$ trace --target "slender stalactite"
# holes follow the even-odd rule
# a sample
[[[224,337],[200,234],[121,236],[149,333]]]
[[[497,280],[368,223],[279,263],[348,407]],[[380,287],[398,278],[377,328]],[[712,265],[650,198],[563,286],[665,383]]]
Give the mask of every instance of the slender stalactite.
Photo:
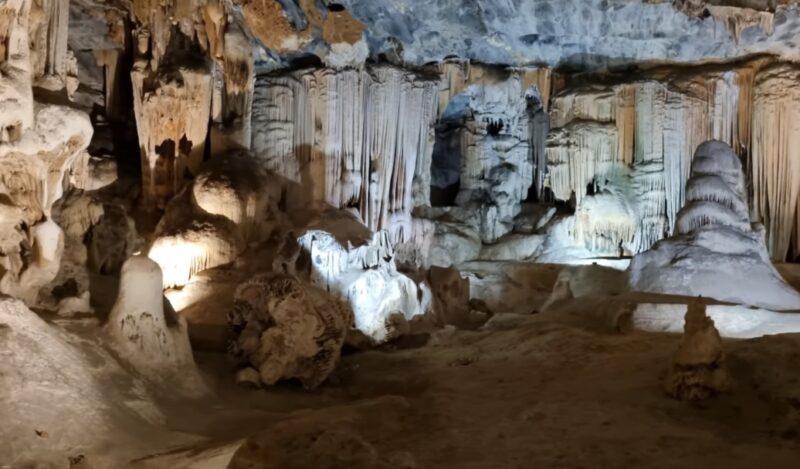
[[[789,252],[793,232],[797,230],[797,206],[800,195],[800,158],[798,154],[800,147],[800,94],[797,85],[800,75],[800,70],[790,65],[777,65],[761,70],[756,74],[753,91],[752,134],[752,161],[751,176],[753,187],[755,217],[767,227],[767,247],[774,260],[784,260]]]
[[[297,201],[323,201],[336,207],[356,207],[363,221],[372,229],[390,229],[397,240],[410,234],[410,214],[415,199],[413,181],[419,163],[430,161],[431,141],[429,134],[435,114],[435,83],[396,68],[384,66],[367,71],[322,69],[301,71],[285,76],[264,78],[257,87],[254,121],[253,150],[266,168],[302,186]]]

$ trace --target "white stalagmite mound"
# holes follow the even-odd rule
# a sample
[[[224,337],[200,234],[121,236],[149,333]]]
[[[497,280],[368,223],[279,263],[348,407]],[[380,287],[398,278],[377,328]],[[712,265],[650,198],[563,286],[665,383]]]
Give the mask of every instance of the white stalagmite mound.
[[[307,275],[312,284],[328,291],[345,301],[352,307],[355,319],[355,327],[368,336],[376,343],[383,343],[396,335],[395,326],[401,315],[406,321],[425,312],[418,298],[418,287],[413,280],[397,271],[394,259],[394,252],[389,233],[383,230],[360,239],[338,237],[326,230],[309,230],[298,239],[301,248],[310,259]],[[329,227],[334,232],[336,227]]]
[[[708,398],[717,393],[725,391],[729,387],[730,379],[724,367],[724,355],[722,347],[722,341],[712,319],[708,318],[704,304],[699,300],[689,304],[685,318],[684,333],[682,342],[674,357],[674,362],[665,379],[664,384],[665,391],[671,396],[681,400],[699,400]]]
[[[350,313],[346,307],[331,296],[312,286],[304,285],[293,276],[282,274],[265,274],[252,279],[239,287],[235,293],[234,308],[229,314],[228,321],[236,335],[230,346],[230,353],[247,366],[239,373],[240,380],[252,374],[251,382],[257,373],[260,382],[266,386],[287,379],[299,379],[306,388],[313,389],[326,380],[334,370],[339,360],[342,346],[352,321]]]
[[[785,283],[771,263],[765,244],[763,226],[749,223],[743,175],[740,161],[728,145],[718,141],[710,141],[698,146],[691,168],[691,177],[686,186],[686,203],[677,216],[675,235],[659,242],[650,250],[638,255],[631,261],[629,282],[634,290],[661,293],[709,297],[719,300],[780,311],[800,309],[800,294]]]
[[[112,345],[122,358],[130,363],[143,377],[172,389],[179,389],[186,396],[198,396],[204,394],[207,389],[195,365],[189,341],[186,320],[175,312],[162,293],[162,274],[158,264],[144,256],[133,256],[126,261],[121,270],[119,294],[110,314],[107,329],[112,341]]]

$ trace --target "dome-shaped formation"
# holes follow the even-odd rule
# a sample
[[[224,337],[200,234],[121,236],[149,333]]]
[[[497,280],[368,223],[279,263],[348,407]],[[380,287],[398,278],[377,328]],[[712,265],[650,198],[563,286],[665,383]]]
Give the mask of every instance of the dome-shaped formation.
[[[769,260],[761,225],[751,224],[748,218],[743,172],[740,162],[729,145],[718,141],[710,141],[702,144],[696,150],[686,191],[686,203],[677,215],[676,234],[655,244],[652,249],[635,256],[630,265],[630,285],[636,290],[658,293],[709,297],[718,300],[782,311],[787,310],[800,310],[800,294],[785,283]]]

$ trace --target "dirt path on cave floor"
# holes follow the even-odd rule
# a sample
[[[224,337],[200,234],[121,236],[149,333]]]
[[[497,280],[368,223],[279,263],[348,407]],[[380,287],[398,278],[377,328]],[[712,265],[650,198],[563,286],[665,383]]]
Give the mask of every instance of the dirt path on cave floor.
[[[138,459],[133,467],[208,468],[225,467],[244,438],[250,437],[230,467],[309,468],[335,467],[480,468],[709,468],[795,468],[800,458],[800,372],[795,370],[800,353],[800,336],[778,336],[746,341],[727,341],[727,359],[734,382],[732,392],[698,406],[672,400],[661,391],[660,380],[680,337],[636,332],[624,335],[589,331],[542,316],[533,316],[515,325],[484,332],[442,331],[433,335],[426,345],[416,348],[362,352],[346,356],[331,383],[312,393],[286,385],[267,391],[246,391],[230,385],[230,371],[219,356],[204,355],[197,358],[207,373],[219,374],[218,399],[204,409],[172,409],[170,430],[203,435],[208,443],[190,448],[179,448]],[[387,463],[376,467],[376,459]]]

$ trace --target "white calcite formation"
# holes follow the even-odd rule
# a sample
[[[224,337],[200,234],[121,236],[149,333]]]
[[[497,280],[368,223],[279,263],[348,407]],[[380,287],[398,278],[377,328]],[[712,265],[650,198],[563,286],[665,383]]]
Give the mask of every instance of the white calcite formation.
[[[37,302],[40,288],[53,280],[58,272],[64,243],[62,229],[52,221],[52,207],[61,198],[70,178],[70,169],[88,156],[85,152],[92,135],[92,128],[86,115],[78,111],[58,106],[36,106],[34,127],[24,131],[15,143],[0,143],[0,193],[6,200],[5,204],[20,208],[21,219],[6,221],[13,228],[10,233],[0,234],[7,239],[16,238],[23,221],[28,228],[24,230],[28,248],[21,244],[2,243],[0,256],[7,259],[5,271],[0,277],[0,291],[21,298],[31,305]],[[25,252],[30,252],[33,261],[25,265],[18,260]]]
[[[345,306],[320,289],[303,283],[294,277],[283,274],[265,274],[252,279],[241,285],[235,292],[233,309],[228,316],[228,323],[235,334],[228,351],[245,366],[238,374],[240,382],[254,383],[257,375],[259,384],[272,385],[281,380],[298,379],[308,389],[315,388],[325,381],[335,369],[348,331],[351,327],[352,317]]]
[[[164,288],[180,287],[188,283],[193,275],[204,270],[233,262],[246,246],[245,242],[237,225],[223,216],[210,214],[197,207],[190,198],[190,192],[186,191],[173,199],[167,206],[165,214],[156,228],[155,238],[148,251],[148,257],[157,263],[163,271]]]
[[[67,107],[34,103],[32,89],[35,81],[46,87],[42,80],[61,83],[50,89],[61,89],[67,86],[66,42],[67,2],[34,2],[18,0],[0,1],[0,169],[0,203],[7,218],[0,225],[0,292],[24,299],[28,305],[38,305],[40,289],[55,279],[58,273],[64,245],[64,232],[53,220],[52,207],[68,187],[72,169],[83,165],[88,157],[85,151],[92,137],[93,130],[87,114]]]
[[[686,314],[682,341],[674,357],[674,361],[665,378],[663,383],[665,391],[671,396],[677,399],[691,401],[706,399],[716,394],[727,390],[730,385],[730,379],[724,366],[724,356],[721,339],[712,319],[706,315],[706,309],[701,300],[689,303]]]
[[[202,396],[207,389],[194,362],[188,334],[188,326],[186,320],[175,312],[162,293],[162,275],[158,264],[144,256],[133,256],[126,261],[121,270],[119,293],[110,314],[106,328],[115,351],[146,379],[167,389],[178,388],[182,394],[189,396]]]
[[[254,108],[253,151],[263,166],[288,180],[287,200],[297,208],[310,201],[321,201],[338,208],[356,207],[364,223],[372,230],[389,229],[396,240],[404,239],[409,235],[415,188],[414,179],[428,172],[432,147],[432,124],[435,117],[435,82],[392,66],[380,66],[365,70],[302,70],[279,76],[270,76],[258,81]]]
[[[711,72],[701,75],[667,77],[661,81],[650,80],[607,86],[568,88],[553,99],[552,130],[548,136],[546,184],[558,201],[574,198],[577,216],[582,215],[584,220],[576,220],[574,235],[599,255],[608,254],[609,241],[634,253],[644,251],[661,239],[673,232],[678,211],[684,202],[693,150],[702,142],[712,138],[719,139],[743,151],[749,146],[749,94],[752,70],[744,68],[726,72]],[[609,205],[614,222],[607,221],[607,216],[588,213]],[[589,188],[607,200],[586,200],[586,207],[581,208]],[[601,225],[586,226],[591,217],[597,219]],[[614,199],[602,194],[614,194]]]
[[[719,300],[776,310],[800,310],[800,294],[786,284],[771,264],[764,240],[764,228],[758,224],[751,224],[748,215],[743,174],[740,162],[729,146],[719,141],[709,141],[697,148],[692,164],[691,177],[686,187],[686,203],[678,215],[675,235],[655,244],[651,250],[639,254],[632,260],[630,268],[630,285],[634,290],[694,296],[700,295]]]
[[[387,231],[376,232],[367,240],[351,240],[358,243],[355,247],[349,241],[340,240],[329,232],[318,230],[309,230],[298,239],[301,248],[310,261],[307,272],[300,272],[308,276],[311,284],[328,291],[348,304],[352,309],[356,328],[369,337],[375,343],[381,343],[393,338],[396,334],[394,329],[397,321],[409,320],[415,316],[424,313],[424,309],[420,303],[417,285],[413,280],[397,271],[394,259],[394,250]]]
[[[535,113],[547,109],[550,87],[550,71],[546,69],[523,69],[497,70],[461,62],[446,62],[440,66],[441,76],[439,95],[440,122],[459,123],[455,131],[455,147],[438,150],[447,153],[456,152],[461,158],[459,167],[451,168],[454,175],[441,182],[434,178],[430,184],[443,189],[453,180],[458,182],[458,192],[455,199],[456,206],[475,207],[480,215],[478,228],[483,242],[491,243],[512,230],[514,217],[519,213],[521,203],[527,196],[533,181],[534,165],[537,154],[531,150],[531,135],[544,133],[536,125]],[[448,153],[437,156],[449,160],[454,158]],[[543,143],[534,141],[534,148],[540,148]],[[535,108],[530,109],[529,100]]]

